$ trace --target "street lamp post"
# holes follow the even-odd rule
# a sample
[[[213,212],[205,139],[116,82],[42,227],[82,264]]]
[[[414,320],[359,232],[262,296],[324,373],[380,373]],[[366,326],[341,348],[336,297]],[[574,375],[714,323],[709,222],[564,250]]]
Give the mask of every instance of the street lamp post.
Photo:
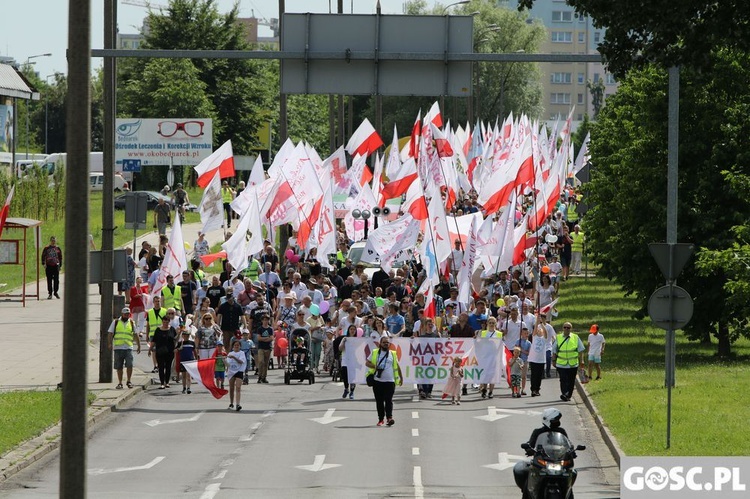
[[[30,109],[29,106],[29,102],[27,99],[26,104],[26,148],[25,155],[26,153],[26,158],[28,161],[29,147],[29,113]],[[27,57],[25,67],[27,70],[31,65],[31,59],[42,57],[49,57],[53,55],[50,53],[44,53]]]
[[[49,154],[48,149],[48,105],[49,83],[49,77],[56,77],[57,73],[50,75],[46,76],[45,80],[46,80],[48,87],[45,92],[45,150],[44,148],[45,154]]]
[[[458,5],[464,5],[470,3],[470,0],[464,0],[460,1],[449,4],[442,9],[442,14],[446,14],[447,10],[451,7]]]

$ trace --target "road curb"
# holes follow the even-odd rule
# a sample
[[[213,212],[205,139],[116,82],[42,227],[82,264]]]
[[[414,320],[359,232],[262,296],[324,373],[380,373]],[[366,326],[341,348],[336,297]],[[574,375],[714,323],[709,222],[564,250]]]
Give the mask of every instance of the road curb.
[[[38,436],[24,442],[15,447],[0,458],[0,483],[1,483],[43,458],[60,447],[61,423],[59,422]],[[147,373],[134,374],[133,379],[135,388],[126,390],[116,397],[108,397],[102,396],[115,390],[101,390],[97,393],[97,397],[88,408],[87,425],[87,436],[97,429],[112,413],[128,402],[144,394],[147,387],[151,385],[151,379]]]
[[[617,464],[621,468],[621,460],[625,455],[614,436],[607,427],[603,419],[599,414],[599,412],[592,400],[590,395],[583,384],[576,380],[576,388],[584,404],[588,409],[598,428],[602,438]]]

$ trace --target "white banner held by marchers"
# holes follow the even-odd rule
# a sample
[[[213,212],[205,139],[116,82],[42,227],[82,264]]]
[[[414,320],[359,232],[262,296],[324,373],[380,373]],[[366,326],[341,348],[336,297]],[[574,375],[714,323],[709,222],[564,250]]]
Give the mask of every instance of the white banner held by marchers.
[[[395,352],[402,371],[404,384],[444,384],[448,381],[453,358],[458,357],[462,358],[465,383],[499,383],[504,376],[503,351],[503,342],[498,338],[475,339],[471,338],[392,338],[390,349]],[[370,338],[347,338],[344,352],[350,383],[364,384],[367,370],[365,362],[378,346],[378,341]]]

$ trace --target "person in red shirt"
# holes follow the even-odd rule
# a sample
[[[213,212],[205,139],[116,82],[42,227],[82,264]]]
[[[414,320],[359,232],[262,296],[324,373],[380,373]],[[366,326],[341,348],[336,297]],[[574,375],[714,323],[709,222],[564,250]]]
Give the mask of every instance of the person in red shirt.
[[[137,333],[142,334],[145,326],[146,310],[144,298],[146,293],[148,293],[148,285],[143,283],[142,277],[138,276],[135,281],[135,284],[129,289],[131,316],[135,323]]]

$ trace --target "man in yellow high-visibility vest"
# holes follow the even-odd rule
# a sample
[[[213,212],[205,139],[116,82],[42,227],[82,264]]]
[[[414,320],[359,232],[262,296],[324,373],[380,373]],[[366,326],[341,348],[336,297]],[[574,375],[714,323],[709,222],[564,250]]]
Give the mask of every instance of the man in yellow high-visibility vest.
[[[133,388],[131,380],[133,368],[133,343],[135,342],[137,346],[137,353],[140,353],[141,349],[140,339],[131,316],[131,312],[129,307],[124,307],[121,312],[121,317],[113,321],[108,330],[108,349],[114,351],[114,366],[117,372],[118,380],[117,389],[123,389],[123,366],[127,371],[127,388]]]
[[[557,370],[560,381],[560,386],[561,392],[560,399],[564,401],[570,401],[575,385],[576,374],[579,366],[583,366],[585,346],[577,334],[572,333],[572,325],[569,321],[563,324],[563,333],[557,335],[556,341],[553,345],[552,358],[553,364]]]

